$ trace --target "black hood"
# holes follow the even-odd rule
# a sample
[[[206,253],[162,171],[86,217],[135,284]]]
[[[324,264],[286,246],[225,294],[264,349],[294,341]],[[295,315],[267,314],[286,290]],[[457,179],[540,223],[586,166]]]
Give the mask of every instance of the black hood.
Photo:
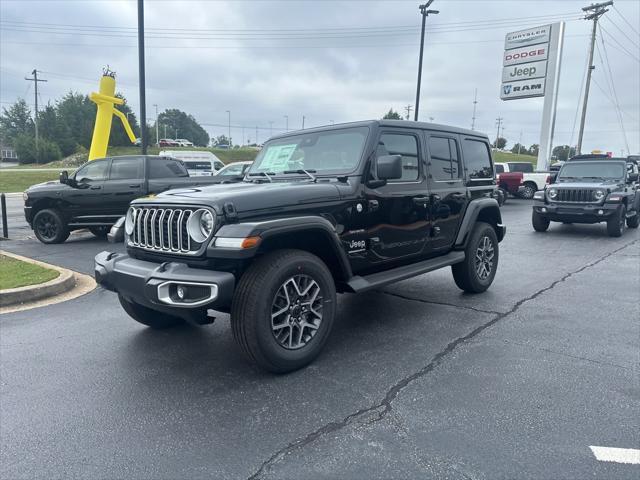
[[[245,182],[230,184],[223,184],[170,190],[152,198],[144,198],[136,201],[142,203],[170,203],[197,204],[222,207],[226,202],[231,202],[239,213],[256,210],[271,209],[288,206],[336,201],[340,199],[340,195],[335,183],[323,182],[315,183],[308,181],[295,181],[291,182],[256,183]]]
[[[41,193],[46,193],[54,191],[60,191],[64,189],[71,189],[73,188],[65,184],[61,184],[58,180],[53,180],[30,186],[26,191],[29,195]]]

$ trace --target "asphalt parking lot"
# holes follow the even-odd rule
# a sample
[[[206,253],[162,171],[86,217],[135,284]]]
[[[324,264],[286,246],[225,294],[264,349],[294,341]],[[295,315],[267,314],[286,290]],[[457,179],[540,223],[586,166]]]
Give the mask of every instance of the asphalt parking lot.
[[[536,234],[530,226],[530,202],[512,199],[502,208],[508,236],[501,245],[499,270],[491,290],[478,296],[461,294],[447,269],[408,280],[376,292],[339,298],[339,315],[332,336],[321,357],[306,369],[284,376],[265,374],[245,362],[233,343],[227,315],[220,315],[213,326],[157,332],[142,327],[127,317],[112,293],[98,289],[75,300],[37,309],[0,316],[0,447],[1,478],[420,478],[639,478],[640,465],[598,461],[589,446],[640,449],[640,231],[630,229],[620,238],[608,238],[604,225],[553,225],[546,234]],[[42,246],[24,225],[15,224],[14,239],[0,243],[1,248],[91,274],[94,254],[114,247],[81,232],[62,245]]]

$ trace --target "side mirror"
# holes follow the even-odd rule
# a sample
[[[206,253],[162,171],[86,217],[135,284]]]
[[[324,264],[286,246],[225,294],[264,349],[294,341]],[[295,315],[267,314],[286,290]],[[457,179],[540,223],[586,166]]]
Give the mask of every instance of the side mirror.
[[[638,173],[631,173],[629,174],[628,175],[628,181],[629,183],[638,181],[639,175]]]
[[[402,178],[403,169],[402,164],[402,160],[400,155],[386,155],[377,157],[375,165],[376,167],[376,172],[378,179],[383,180],[399,179]]]
[[[59,182],[62,184],[67,184],[69,179],[68,172],[69,171],[64,170],[60,172],[59,177]]]

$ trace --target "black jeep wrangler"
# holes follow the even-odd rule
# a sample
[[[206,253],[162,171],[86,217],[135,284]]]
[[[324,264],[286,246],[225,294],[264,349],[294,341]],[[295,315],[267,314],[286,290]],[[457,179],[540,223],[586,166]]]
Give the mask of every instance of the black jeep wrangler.
[[[585,156],[578,159],[574,158],[563,164],[552,184],[546,186],[545,190],[537,192],[534,196],[532,223],[534,230],[541,232],[547,231],[551,221],[567,223],[595,223],[606,222],[609,236],[620,237],[624,232],[625,226],[636,229],[640,222],[640,192],[638,192],[638,167],[637,162],[625,159],[592,157]]]
[[[95,278],[103,287],[118,293],[123,309],[137,321],[156,329],[187,322],[198,324],[211,323],[212,311],[230,312],[234,337],[245,354],[262,368],[279,373],[300,368],[315,359],[327,341],[336,313],[336,293],[363,292],[450,265],[456,284],[465,292],[483,292],[492,284],[498,264],[498,244],[506,234],[497,202],[492,195],[496,188],[488,138],[478,132],[437,125],[405,121],[368,121],[292,132],[267,141],[242,183],[174,190],[132,202],[125,220],[125,241],[129,254],[102,252],[95,257]]]

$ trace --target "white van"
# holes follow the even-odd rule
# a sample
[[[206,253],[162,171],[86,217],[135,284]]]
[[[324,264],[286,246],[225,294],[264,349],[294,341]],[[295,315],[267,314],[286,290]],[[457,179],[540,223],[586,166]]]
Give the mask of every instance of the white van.
[[[159,152],[159,156],[166,156],[178,159],[183,161],[187,169],[190,176],[212,176],[219,170],[224,167],[224,163],[212,153],[207,151],[187,150],[164,150]]]

